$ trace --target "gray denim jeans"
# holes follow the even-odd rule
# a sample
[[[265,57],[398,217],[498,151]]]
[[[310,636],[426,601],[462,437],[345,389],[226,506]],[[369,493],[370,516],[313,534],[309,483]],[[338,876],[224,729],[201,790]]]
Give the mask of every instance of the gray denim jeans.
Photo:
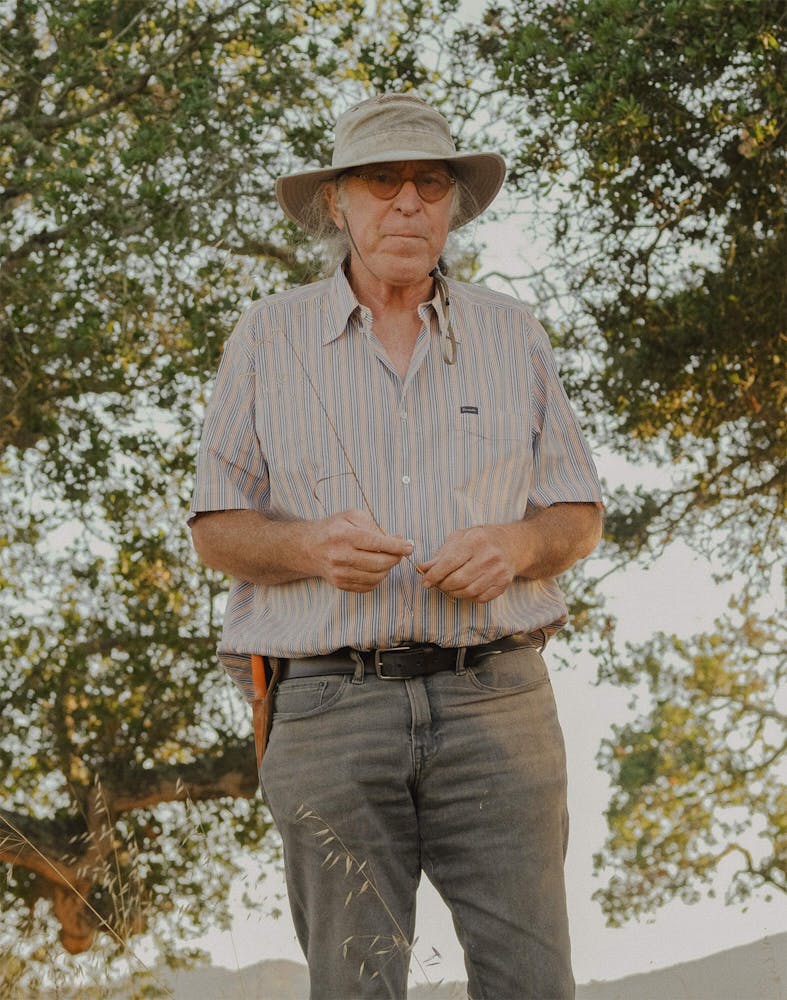
[[[563,1000],[574,996],[563,870],[568,829],[564,746],[546,666],[537,649],[523,648],[482,657],[472,667],[406,680],[383,680],[371,674],[287,679],[278,689],[270,741],[261,769],[261,786],[283,840],[288,893],[296,930],[309,965],[312,999],[405,998],[415,920],[416,890],[423,870],[448,905],[464,952],[471,1000]]]

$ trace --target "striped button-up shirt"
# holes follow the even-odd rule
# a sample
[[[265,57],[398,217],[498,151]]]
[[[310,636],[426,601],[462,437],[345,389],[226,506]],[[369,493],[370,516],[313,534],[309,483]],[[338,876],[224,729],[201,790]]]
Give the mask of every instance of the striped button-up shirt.
[[[422,585],[414,564],[431,558],[452,530],[521,519],[530,510],[561,502],[600,502],[601,493],[593,461],[561,384],[546,333],[519,301],[476,285],[448,281],[451,319],[459,347],[455,365],[442,359],[434,301],[418,307],[423,324],[406,377],[399,376],[373,332],[371,312],[358,303],[341,268],[331,278],[260,300],[245,312],[225,347],[202,436],[191,516],[207,511],[251,509],[277,519],[317,519],[352,508],[369,509],[385,531],[414,541],[413,561],[403,559],[377,588],[365,594],[342,592],[318,577],[268,586],[232,580],[219,652],[299,656],[321,654],[345,646],[367,649],[417,642],[449,646],[474,645],[520,631],[557,627],[566,621],[566,605],[554,579],[516,579],[504,594],[485,604],[454,599]],[[249,679],[239,666],[232,677],[249,696]]]

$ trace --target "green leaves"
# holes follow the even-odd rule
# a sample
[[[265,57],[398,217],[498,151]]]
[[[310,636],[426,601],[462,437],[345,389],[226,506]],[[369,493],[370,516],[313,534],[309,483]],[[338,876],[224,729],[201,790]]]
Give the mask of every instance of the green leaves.
[[[784,22],[779,4],[714,2],[640,4],[637,0],[593,0],[587,3],[524,3],[490,12],[476,35],[479,54],[494,50],[494,65],[508,92],[506,118],[516,125],[521,144],[510,175],[527,193],[549,192],[554,238],[566,263],[562,272],[578,305],[565,343],[594,356],[594,364],[573,382],[574,398],[596,418],[596,431],[607,444],[629,454],[669,455],[676,462],[678,487],[661,501],[692,530],[724,537],[730,503],[744,505],[756,493],[768,550],[776,551],[774,517],[785,505],[785,399],[782,380],[774,379],[772,357],[782,355],[785,313],[785,133],[778,125],[787,113]],[[759,530],[747,542],[762,549]]]
[[[278,110],[296,90],[290,66],[280,47],[293,32],[282,23],[265,35],[267,5],[220,5],[201,16],[173,5],[141,5],[136,15],[115,32],[114,14],[76,4],[60,6],[51,28],[53,47],[47,51],[20,7],[8,24],[8,85],[1,108],[11,142],[3,165],[8,255],[0,271],[0,296],[9,307],[2,320],[4,400],[0,443],[29,444],[56,431],[56,409],[85,390],[102,390],[127,358],[115,350],[95,351],[102,330],[114,335],[144,323],[148,352],[153,348],[149,318],[135,315],[131,291],[112,288],[112,281],[141,279],[156,302],[157,319],[174,308],[180,285],[193,286],[184,276],[171,280],[192,255],[231,237],[225,226],[229,212],[243,199],[249,180],[259,179],[256,203],[244,205],[248,225],[270,228],[271,187],[268,163],[277,148],[270,131],[286,136]],[[32,419],[43,381],[47,381],[51,419]],[[35,354],[25,350],[25,331],[33,328],[49,335],[38,339]],[[260,72],[247,55],[251,47],[266,67],[265,87],[259,93]],[[299,84],[291,107],[303,106],[315,92]],[[33,70],[16,60],[28,53]]]
[[[774,763],[783,755],[787,733],[787,711],[782,697],[785,671],[783,627],[776,617],[764,619],[746,602],[726,621],[719,621],[717,632],[687,641],[662,635],[635,649],[613,671],[617,682],[632,685],[646,679],[649,697],[638,697],[646,711],[632,722],[614,728],[613,736],[602,744],[598,760],[613,778],[615,791],[607,812],[610,834],[603,851],[596,856],[596,869],[609,877],[609,883],[595,894],[612,924],[645,913],[677,896],[691,902],[697,895],[696,881],[709,881],[727,857],[736,862],[727,898],[736,903],[756,891],[787,890],[784,817],[787,789]]]

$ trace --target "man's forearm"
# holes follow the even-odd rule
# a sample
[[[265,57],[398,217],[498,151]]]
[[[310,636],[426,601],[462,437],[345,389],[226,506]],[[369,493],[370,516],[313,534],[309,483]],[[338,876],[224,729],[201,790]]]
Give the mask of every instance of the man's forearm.
[[[257,584],[277,584],[290,582],[314,575],[314,568],[308,564],[308,550],[309,523],[304,521],[286,521],[272,520],[254,510],[229,510],[200,514],[192,524],[192,537],[195,548],[206,565],[238,579]]]
[[[508,540],[515,563],[515,576],[531,579],[541,579],[555,577],[592,552],[600,540],[603,522],[601,510],[594,503],[559,503],[533,512],[521,521],[498,526]]]
[[[191,524],[195,548],[206,564],[235,578],[257,584],[280,584],[317,576],[344,590],[364,592],[375,587],[401,558],[409,555],[413,547],[401,537],[382,534],[366,513],[351,511],[316,521],[272,520],[253,510],[237,510],[203,513]],[[426,586],[437,585],[456,596],[488,600],[502,592],[514,577],[538,579],[556,576],[592,551],[600,538],[602,521],[600,510],[592,503],[565,503],[538,510],[521,521],[500,525],[490,525],[453,532],[442,552],[441,566],[434,573],[424,564]],[[465,565],[473,578],[468,584],[462,579],[443,585],[442,580]],[[479,574],[490,578],[482,584],[474,578]]]

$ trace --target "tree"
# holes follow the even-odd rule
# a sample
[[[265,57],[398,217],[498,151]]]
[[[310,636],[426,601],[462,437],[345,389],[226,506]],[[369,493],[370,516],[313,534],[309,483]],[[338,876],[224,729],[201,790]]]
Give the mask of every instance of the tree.
[[[776,819],[785,802],[779,767],[783,760],[785,715],[777,706],[780,676],[771,651],[785,647],[783,620],[757,624],[757,597],[781,586],[775,571],[783,548],[786,482],[784,353],[786,304],[785,149],[787,142],[787,14],[783,2],[708,0],[524,0],[510,7],[494,4],[466,37],[496,72],[504,92],[499,113],[516,133],[512,177],[522,190],[539,197],[553,233],[573,313],[560,333],[563,356],[573,366],[572,391],[586,413],[594,414],[598,439],[635,461],[646,457],[664,466],[663,487],[613,495],[606,527],[615,565],[652,556],[678,536],[716,559],[722,574],[741,574],[745,615],[732,612],[716,633],[686,642],[661,636],[624,656],[612,649],[601,675],[634,688],[644,679],[650,690],[649,709],[602,748],[600,760],[615,781],[608,842],[597,863],[613,871],[611,886],[600,894],[607,913],[614,921],[693,891],[726,859],[738,854],[742,865],[730,875],[733,898],[759,886],[784,889],[784,831]],[[759,824],[771,847],[756,864],[738,844],[739,827]],[[751,810],[728,820],[732,797]],[[750,772],[768,791],[745,790]],[[725,684],[712,692],[704,670]],[[739,746],[740,726],[751,736]]]
[[[379,4],[391,33],[381,36],[360,0],[274,2],[263,0],[213,0],[209,3],[17,0],[0,6],[0,341],[0,459],[5,521],[0,546],[0,770],[0,951],[14,952],[0,979],[8,989],[18,973],[26,990],[34,988],[35,963],[17,964],[49,941],[53,914],[65,949],[76,954],[102,942],[121,955],[130,937],[147,927],[171,951],[194,931],[226,919],[226,891],[244,853],[275,850],[267,812],[253,800],[257,784],[246,708],[219,675],[215,655],[225,582],[198,566],[184,524],[207,384],[241,304],[253,294],[305,280],[316,265],[274,206],[273,178],[300,163],[326,160],[336,107],[388,87],[429,89],[432,72],[420,59],[438,22],[430,3]]]
[[[612,737],[604,740],[598,759],[613,779],[613,796],[606,814],[610,830],[608,843],[595,859],[597,871],[611,870],[610,882],[595,894],[612,923],[648,913],[676,896],[689,903],[698,900],[702,886],[713,896],[719,869],[728,880],[726,899],[739,904],[760,890],[766,898],[787,890],[787,787],[779,778],[779,765],[787,748],[787,711],[770,693],[784,689],[786,659],[778,616],[763,617],[744,606],[734,618],[718,621],[717,632],[687,640],[658,634],[642,647],[632,649],[624,667],[619,664],[614,679],[631,670],[631,679],[646,684],[652,705],[645,714],[613,729]]]

